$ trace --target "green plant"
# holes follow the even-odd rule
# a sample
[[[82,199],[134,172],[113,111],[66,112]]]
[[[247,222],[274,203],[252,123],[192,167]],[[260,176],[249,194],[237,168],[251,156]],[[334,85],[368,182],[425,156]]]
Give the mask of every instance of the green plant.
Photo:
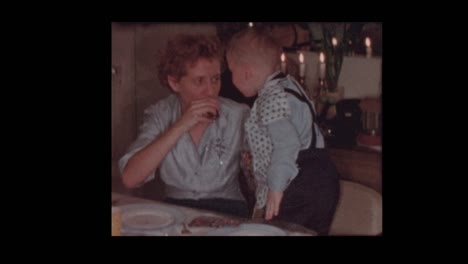
[[[322,48],[325,54],[326,66],[326,78],[328,89],[328,91],[333,92],[337,91],[339,78],[344,55],[348,55],[352,52],[356,42],[356,40],[364,25],[364,23],[321,23],[322,35],[323,36],[322,43]],[[332,40],[335,37],[337,41],[336,45],[333,45]]]

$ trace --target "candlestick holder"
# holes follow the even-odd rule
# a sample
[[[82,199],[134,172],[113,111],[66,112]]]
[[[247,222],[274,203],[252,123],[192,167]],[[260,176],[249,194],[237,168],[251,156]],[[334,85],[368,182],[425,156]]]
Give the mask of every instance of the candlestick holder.
[[[317,105],[320,101],[322,96],[326,95],[327,91],[326,81],[324,79],[320,78],[319,79],[318,85],[314,90],[312,96],[312,97],[317,107]]]
[[[319,78],[319,82],[317,87],[314,92],[314,97],[313,95],[315,107],[319,116],[319,122],[323,122],[325,119],[329,119],[333,117],[335,109],[334,106],[339,98],[338,94],[329,90],[330,87],[328,81],[325,79]]]
[[[312,93],[311,92],[309,88],[306,83],[305,78],[305,76],[300,76],[299,79],[299,84],[300,84],[307,95],[307,97],[311,98]]]
[[[299,83],[302,85],[306,84],[305,83],[305,77],[304,76],[300,76],[299,79]]]

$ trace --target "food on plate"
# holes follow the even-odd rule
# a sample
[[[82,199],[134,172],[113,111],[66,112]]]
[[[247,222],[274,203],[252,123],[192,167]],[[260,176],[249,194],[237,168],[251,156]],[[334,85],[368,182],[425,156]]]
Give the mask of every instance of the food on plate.
[[[211,216],[201,216],[194,218],[188,225],[188,226],[193,227],[214,227],[219,228],[217,227],[234,226],[239,226],[241,223],[241,221],[235,219],[223,217]]]

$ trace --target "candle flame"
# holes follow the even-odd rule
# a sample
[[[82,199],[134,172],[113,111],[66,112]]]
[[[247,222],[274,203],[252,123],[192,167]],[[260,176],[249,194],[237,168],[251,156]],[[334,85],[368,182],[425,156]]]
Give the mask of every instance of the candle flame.
[[[325,61],[325,56],[323,52],[320,52],[319,59],[321,63],[324,63]]]
[[[253,22],[249,22],[248,26],[251,27],[253,27]]]
[[[332,39],[332,44],[333,46],[337,46],[338,41],[337,40],[334,36]]]
[[[370,47],[371,45],[371,41],[369,37],[366,37],[365,42],[366,47]]]
[[[285,55],[283,52],[281,55],[281,62],[285,62]]]
[[[301,64],[304,63],[304,57],[303,53],[300,53],[299,56],[299,60]]]

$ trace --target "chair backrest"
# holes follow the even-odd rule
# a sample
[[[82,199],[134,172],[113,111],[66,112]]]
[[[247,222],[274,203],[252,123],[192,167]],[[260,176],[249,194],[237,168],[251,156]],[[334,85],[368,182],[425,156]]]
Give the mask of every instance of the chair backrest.
[[[380,235],[382,232],[382,196],[376,191],[370,188],[360,184],[344,180],[340,180],[341,195],[338,204],[330,230],[330,235]]]

